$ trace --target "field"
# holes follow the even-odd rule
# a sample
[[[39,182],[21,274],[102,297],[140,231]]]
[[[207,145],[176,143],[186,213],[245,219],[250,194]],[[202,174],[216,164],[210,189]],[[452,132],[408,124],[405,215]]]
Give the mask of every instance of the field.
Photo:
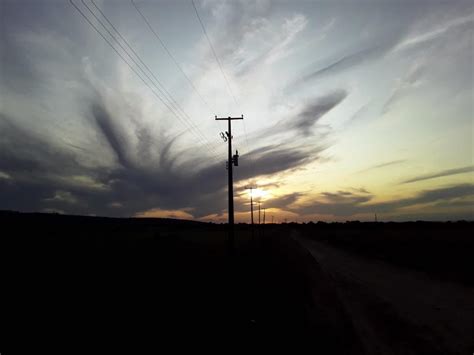
[[[175,350],[187,347],[213,349],[224,352],[253,349],[264,351],[287,348],[294,352],[307,348],[326,354],[434,354],[465,353],[473,349],[474,320],[473,299],[472,223],[418,223],[396,224],[369,223],[264,225],[254,229],[247,225],[236,225],[236,248],[234,257],[229,257],[226,226],[193,222],[161,219],[120,219],[2,212],[0,216],[2,226],[1,251],[4,304],[2,312],[7,329],[2,342],[13,354],[34,342],[39,348],[58,349],[60,339],[70,345],[90,343],[94,339],[115,343],[133,339],[135,344],[151,344],[156,351],[172,345]]]

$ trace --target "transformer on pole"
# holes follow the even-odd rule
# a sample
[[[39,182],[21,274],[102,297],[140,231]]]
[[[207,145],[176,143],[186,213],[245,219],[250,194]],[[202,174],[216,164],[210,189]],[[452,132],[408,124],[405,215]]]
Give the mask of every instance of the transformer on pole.
[[[237,150],[235,155],[232,155],[232,141],[231,120],[243,120],[243,115],[240,117],[235,117],[219,118],[215,115],[215,120],[228,120],[228,130],[225,134],[221,133],[221,137],[228,143],[228,159],[227,163],[228,175],[228,213],[229,235],[229,251],[230,255],[235,255],[234,236],[234,214],[233,191],[233,166],[238,166],[238,159],[239,155]]]

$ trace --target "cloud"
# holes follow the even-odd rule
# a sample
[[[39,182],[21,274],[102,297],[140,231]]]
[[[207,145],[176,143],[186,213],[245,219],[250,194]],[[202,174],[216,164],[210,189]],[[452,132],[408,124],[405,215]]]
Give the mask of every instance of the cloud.
[[[398,202],[406,206],[422,203],[430,203],[434,202],[441,201],[445,202],[457,198],[462,198],[474,195],[474,184],[461,184],[459,185],[442,188],[435,189],[424,191],[415,197],[402,200]]]
[[[189,213],[185,210],[187,209],[177,210],[165,210],[157,208],[156,208],[145,211],[136,213],[134,217],[145,218],[162,218],[185,219],[193,219],[193,215]]]
[[[392,51],[401,51],[425,44],[428,42],[436,40],[440,38],[447,33],[461,26],[468,26],[474,24],[474,14],[470,14],[467,16],[461,16],[444,23],[436,24],[438,26],[426,32],[416,34],[409,36],[404,40],[399,43]]]
[[[464,167],[445,170],[434,173],[419,176],[405,180],[401,182],[403,184],[410,183],[427,180],[436,178],[441,177],[456,175],[466,173],[473,172],[474,170],[474,166],[468,166]]]
[[[330,215],[340,217],[347,217],[367,214],[380,213],[391,214],[395,215],[403,212],[403,209],[415,207],[419,205],[428,205],[423,208],[423,212],[429,212],[438,213],[436,204],[442,203],[444,208],[458,206],[460,200],[474,198],[474,184],[461,184],[422,191],[412,197],[399,199],[382,202],[371,203],[373,195],[355,193],[348,191],[339,191],[334,193],[328,192],[324,192],[320,194],[318,199],[298,206],[292,210],[304,215],[317,214]]]
[[[293,87],[303,84],[310,81],[313,81],[323,76],[326,76],[343,71],[369,60],[381,55],[382,54],[387,51],[387,46],[375,46],[360,50],[356,52],[345,55],[329,64],[310,73],[305,75],[293,83],[292,86]]]
[[[395,2],[391,4],[381,2],[378,7],[371,5],[371,9],[366,12],[367,16],[357,17],[360,7],[351,11],[351,4],[345,4],[345,11],[351,13],[352,19],[346,21],[342,20],[338,21],[344,25],[335,41],[345,42],[347,38],[353,38],[346,35],[355,31],[362,32],[357,41],[348,43],[342,48],[335,47],[335,51],[329,51],[328,55],[318,55],[317,60],[312,66],[301,74],[287,86],[286,92],[294,91],[302,85],[332,78],[337,75],[351,71],[358,67],[381,59],[389,61],[402,52],[410,49],[423,48],[438,39],[446,39],[447,35],[455,31],[463,28],[468,31],[474,20],[472,9],[467,8],[459,3],[454,3],[452,8],[448,8],[447,4],[415,3],[408,5]],[[419,24],[424,23],[428,30],[420,30]],[[364,21],[364,25],[359,27],[360,21]],[[403,56],[408,57],[407,52]],[[420,21],[421,17],[425,21]]]
[[[112,202],[108,204],[108,207],[113,208],[123,208],[123,204],[119,202]]]
[[[407,71],[404,77],[400,79],[397,79],[391,93],[382,108],[382,115],[386,113],[401,99],[408,93],[410,89],[418,88],[423,82],[422,78],[427,66],[426,61],[419,59],[414,61]]]
[[[311,103],[307,104],[296,117],[285,121],[278,129],[286,131],[289,130],[295,130],[301,135],[306,136],[310,135],[312,127],[327,113],[342,102],[348,95],[347,91],[341,89],[317,98],[313,99]]]
[[[43,213],[60,214],[65,214],[65,211],[59,209],[49,208],[45,208],[40,211]]]
[[[293,193],[288,194],[281,196],[280,196],[267,200],[265,200],[265,208],[269,209],[272,208],[283,209],[287,209],[291,207],[291,205],[295,204],[303,195],[303,194],[299,192],[295,192]]]
[[[319,62],[323,62],[326,64],[313,64],[312,68],[316,65],[316,69],[311,69],[309,73],[301,75],[297,79],[290,83],[286,89],[288,91],[297,89],[301,85],[342,73],[348,70],[380,58],[390,51],[400,40],[408,30],[409,26],[414,20],[413,13],[409,16],[405,15],[396,20],[388,19],[381,26],[377,31],[367,33],[363,38],[354,45],[350,45],[344,49],[323,59],[319,59]],[[368,19],[367,27],[372,22],[377,23],[378,16],[373,19]],[[348,31],[353,31],[358,29],[345,29]]]
[[[262,18],[254,21],[261,24],[262,28],[258,28],[258,33],[260,40],[265,36],[265,46],[257,47],[252,50],[245,48],[245,51],[250,58],[242,58],[242,62],[237,66],[236,75],[241,76],[249,74],[261,68],[272,64],[290,55],[293,50],[291,46],[293,44],[299,33],[305,29],[308,23],[307,18],[301,14],[296,14],[291,17],[285,19],[279,28],[273,30],[271,22]],[[251,38],[255,38],[257,34],[250,31],[246,33],[246,37]],[[251,45],[242,43],[243,48]],[[252,56],[256,51],[258,54]]]
[[[398,165],[406,162],[406,160],[402,159],[398,159],[400,160],[395,160],[382,163],[374,165],[362,170],[358,171],[358,173],[366,172],[372,170],[379,169],[395,165]]]
[[[316,154],[322,151],[321,145],[315,147],[312,143],[316,134],[319,142],[326,143],[325,134],[314,130],[319,120],[342,102],[348,96],[348,92],[342,88],[337,90],[332,90],[322,95],[317,96],[307,100],[297,112],[288,114],[273,125],[262,130],[254,132],[249,138],[251,141],[262,142],[271,142],[271,144],[263,145],[252,150],[249,154],[258,155],[266,150],[267,151],[276,147],[275,142],[275,136],[278,136],[279,147],[283,146],[290,147],[295,145],[295,142],[300,142],[300,148],[305,147],[310,149],[302,149],[308,152],[312,151]]]
[[[0,179],[9,180],[11,179],[11,176],[8,174],[4,172],[0,171]]]
[[[361,187],[359,188],[351,188],[351,190],[352,190],[359,193],[366,194],[370,194],[370,192],[366,189]]]
[[[67,175],[79,174],[84,173],[84,169],[77,164],[77,160],[75,155],[65,150],[55,142],[52,142],[34,132],[21,127],[15,123],[15,118],[5,115],[0,112],[0,129],[2,133],[0,140],[0,170],[15,179],[19,178],[29,180],[32,174],[41,175],[44,177],[60,174]]]
[[[139,214],[148,215],[162,211],[174,211],[186,208],[193,208],[192,216],[196,218],[225,211],[227,203],[226,189],[227,185],[226,171],[222,162],[201,164],[206,161],[206,157],[183,156],[176,144],[179,135],[169,135],[151,136],[154,132],[150,130],[145,134],[147,127],[137,118],[132,125],[122,117],[120,113],[107,107],[122,107],[114,105],[114,97],[109,97],[106,104],[103,95],[97,94],[92,98],[83,100],[84,105],[89,105],[90,109],[84,109],[85,115],[89,114],[100,141],[99,147],[110,150],[116,158],[116,164],[104,166],[85,166],[78,156],[84,154],[83,150],[66,151],[64,147],[42,139],[37,132],[29,132],[13,124],[14,120],[3,115],[0,123],[5,134],[0,141],[0,170],[18,182],[13,189],[0,181],[0,195],[2,199],[2,208],[21,210],[39,210],[50,207],[46,204],[57,203],[67,213],[126,216]],[[260,176],[276,174],[298,167],[308,162],[317,160],[323,148],[307,148],[303,143],[298,147],[282,140],[280,145],[263,145],[251,152],[253,165],[244,153],[241,157],[242,164],[236,170],[235,183]],[[24,198],[16,198],[20,193]],[[98,150],[97,155],[104,154]]]
[[[77,198],[71,193],[72,192],[59,190],[55,192],[53,197],[45,199],[46,202],[54,202],[71,204],[75,204],[78,202]]]
[[[138,213],[174,213],[180,209],[196,219],[205,216],[225,216],[227,204],[225,155],[215,163],[204,149],[177,126],[174,119],[67,2],[52,7],[29,0],[27,8],[36,12],[34,17],[20,4],[10,2],[4,6],[5,14],[0,46],[2,105],[0,112],[0,208],[37,211],[59,207],[65,213],[123,216],[133,216]],[[264,0],[260,1],[208,1],[203,4],[203,18],[225,71],[248,116],[257,118],[250,122],[251,144],[241,155],[241,164],[234,172],[236,185],[302,168],[308,163],[321,162],[329,143],[321,131],[320,119],[344,101],[341,112],[350,105],[347,90],[332,91],[339,83],[329,86],[321,79],[318,97],[311,91],[296,90],[291,97],[280,94],[286,84],[304,66],[311,64],[309,83],[318,78],[332,78],[337,74],[384,56],[388,48],[413,32],[411,26],[420,13],[411,7],[390,4],[390,17],[377,6],[373,13],[346,11],[354,21],[348,21],[343,12],[331,13],[330,8],[308,6],[297,3],[291,5]],[[190,33],[200,27],[164,26],[163,39],[168,37],[170,49],[215,111],[227,111],[234,105],[224,88],[225,83],[202,33]],[[133,40],[134,47],[160,78],[169,91],[209,137],[217,137],[204,119],[202,104],[177,78],[174,66],[168,66],[149,44],[151,40],[135,22],[112,6],[104,9],[118,23],[124,36]],[[349,190],[353,196],[344,191],[328,192],[320,196],[323,202],[360,208],[372,202],[365,200],[372,195],[366,191]],[[267,201],[276,209],[297,208],[303,199],[302,193],[294,192]],[[417,83],[416,74],[425,75],[428,64],[424,61],[405,82],[396,82],[403,89],[407,83]],[[412,40],[411,48],[430,42],[428,37]],[[150,17],[168,16],[149,5]],[[236,148],[240,150],[240,135],[236,129]],[[356,42],[347,33],[361,33]],[[172,18],[166,18],[171,26],[179,23]],[[372,82],[369,77],[364,83],[371,88]],[[381,80],[391,80],[382,75]]]
[[[126,148],[124,139],[118,131],[118,126],[116,122],[110,116],[106,109],[104,104],[101,104],[98,102],[92,104],[91,110],[94,118],[100,131],[106,140],[108,144],[115,154],[120,165],[124,167],[129,166],[129,161],[126,152]]]

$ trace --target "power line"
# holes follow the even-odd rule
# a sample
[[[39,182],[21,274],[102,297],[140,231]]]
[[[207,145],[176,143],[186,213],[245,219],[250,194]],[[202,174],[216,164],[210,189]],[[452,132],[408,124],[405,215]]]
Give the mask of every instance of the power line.
[[[207,33],[206,29],[197,9],[196,4],[195,6],[194,0],[191,0],[194,9],[204,34],[210,47],[216,61],[217,62],[223,77],[226,83],[228,90],[236,105],[239,106],[238,100],[236,98],[232,90],[228,79],[223,68],[212,43]],[[244,131],[245,141],[247,148],[247,153],[251,153],[248,142],[246,126],[244,121]],[[255,177],[255,166],[253,157],[249,154],[251,163],[251,168]]]
[[[115,41],[125,53],[141,71],[152,83],[161,93],[166,99],[170,101],[170,105],[189,120],[189,123],[192,129],[196,130],[200,136],[201,140],[211,153],[212,154],[216,154],[217,159],[217,153],[213,152],[214,149],[211,144],[206,138],[204,134],[194,124],[192,119],[186,113],[167,90],[146,64],[131,46],[128,42],[120,33],[107,17],[94,2],[95,1],[91,0],[91,3],[98,9],[101,14],[130,50],[133,52],[140,62],[148,71],[155,80],[160,88],[155,85],[150,77],[140,66],[129,53],[122,45],[117,39],[107,28],[100,19],[99,19],[85,2],[84,0],[81,0],[82,3],[107,32]]]
[[[193,125],[188,122],[177,114],[174,107],[170,106],[170,104],[165,102],[150,86],[143,78],[118,51],[105,37],[102,33],[77,6],[70,0],[71,4],[75,7],[88,22],[114,50],[126,63],[134,72],[150,89],[171,112],[184,124],[188,123],[188,128],[193,129]],[[168,100],[169,100],[163,92],[163,90],[156,86],[156,85],[150,77],[140,66],[109,30],[105,26],[102,21],[99,20],[83,0],[81,0],[82,3],[107,32],[111,37],[120,47],[125,53],[140,70],[148,79],[155,88]],[[206,144],[204,140],[200,137],[193,131],[193,132],[200,141]]]
[[[78,6],[71,0],[69,0],[70,3],[88,23],[102,38],[114,51],[121,59],[150,90],[156,98],[160,100],[181,122],[185,127],[187,122],[177,114],[169,104],[165,102],[161,96],[157,94],[157,93],[150,85],[130,63],[124,57],[105,36],[92,22]],[[159,90],[153,82],[146,73],[144,73],[150,81],[154,87]],[[192,129],[191,128],[191,132],[196,136],[196,138],[200,139]],[[131,56],[125,51],[129,57]],[[140,68],[143,73],[143,71],[139,66],[139,70]]]
[[[195,4],[193,0],[191,0],[193,6],[197,17],[201,25],[203,31],[211,49],[222,74],[225,80],[228,90],[236,105],[238,106],[238,103],[236,98],[231,88],[230,84],[219,59],[207,33],[206,29],[201,19]]]
[[[187,80],[191,87],[196,93],[201,100],[211,113],[213,113],[213,111],[207,102],[202,96],[197,89],[192,81],[182,68],[174,56],[170,51],[164,42],[159,35],[151,25],[140,9],[137,6],[134,1],[135,0],[130,0],[132,4],[143,19],[146,24],[150,30],[157,39],[163,48],[183,75]]]
[[[145,23],[157,40],[176,66],[187,80],[191,87],[200,99],[210,112],[212,115],[213,111],[209,104],[199,92],[193,82],[185,72],[174,56],[168,48],[158,33],[150,23],[146,17],[143,13],[135,3],[134,0],[130,0],[130,1]],[[218,127],[219,128],[218,122],[215,122]]]

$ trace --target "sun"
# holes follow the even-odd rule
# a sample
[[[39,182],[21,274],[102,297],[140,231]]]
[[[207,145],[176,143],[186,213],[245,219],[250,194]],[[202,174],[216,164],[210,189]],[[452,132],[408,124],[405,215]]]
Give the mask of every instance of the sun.
[[[259,199],[263,199],[269,195],[270,194],[269,192],[262,189],[256,188],[257,189],[252,189],[252,191],[251,193],[253,198]],[[249,193],[250,195],[250,192]]]

